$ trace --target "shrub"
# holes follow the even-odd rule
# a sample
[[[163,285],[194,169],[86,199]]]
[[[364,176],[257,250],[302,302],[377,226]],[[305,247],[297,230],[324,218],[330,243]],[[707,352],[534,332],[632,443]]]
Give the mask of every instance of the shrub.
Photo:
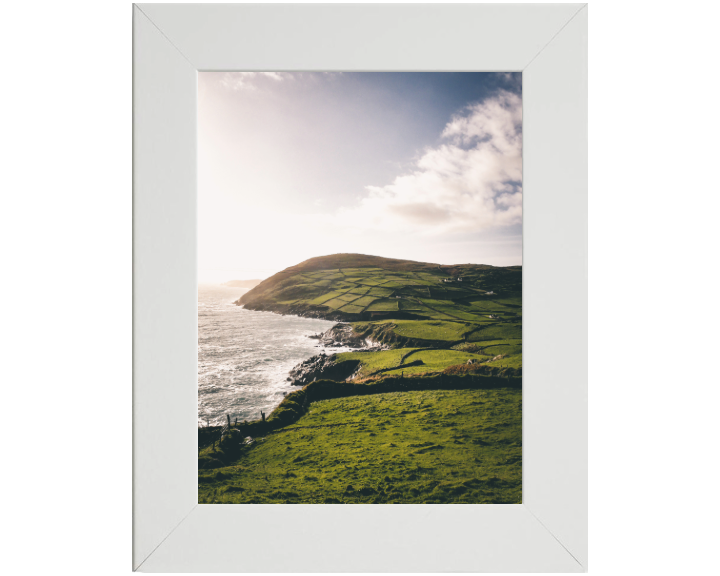
[[[462,364],[449,366],[443,370],[443,374],[456,376],[470,374],[476,374],[486,376],[518,378],[522,376],[522,370],[514,368],[502,368],[494,366],[490,366],[481,364]]]
[[[288,403],[290,404],[278,406],[272,413],[268,419],[268,423],[274,426],[275,424],[286,425],[298,420],[302,414],[302,407],[295,403]]]

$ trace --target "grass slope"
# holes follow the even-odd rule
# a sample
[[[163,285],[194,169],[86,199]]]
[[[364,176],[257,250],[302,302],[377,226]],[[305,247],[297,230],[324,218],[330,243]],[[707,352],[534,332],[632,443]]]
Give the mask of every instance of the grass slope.
[[[309,412],[294,424],[258,440],[236,463],[222,468],[199,471],[199,503],[521,503],[521,391],[510,389],[490,390],[456,390],[400,392],[325,400],[313,403]],[[212,454],[212,448],[206,448],[201,453]]]

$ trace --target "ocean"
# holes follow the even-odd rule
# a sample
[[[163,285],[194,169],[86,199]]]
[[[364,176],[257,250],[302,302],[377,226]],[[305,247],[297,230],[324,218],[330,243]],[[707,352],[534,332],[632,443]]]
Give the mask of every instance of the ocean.
[[[262,410],[268,415],[284,399],[282,394],[298,390],[287,381],[289,371],[302,361],[325,350],[310,335],[326,331],[337,322],[247,310],[232,303],[246,293],[247,289],[206,284],[198,286],[198,423],[203,426],[226,423],[226,413],[233,420],[254,420],[259,418]],[[328,354],[349,349],[326,349]]]

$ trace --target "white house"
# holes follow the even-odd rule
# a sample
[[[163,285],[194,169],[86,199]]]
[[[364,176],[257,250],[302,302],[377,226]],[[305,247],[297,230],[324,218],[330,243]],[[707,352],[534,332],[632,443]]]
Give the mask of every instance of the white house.
[[[496,294],[492,291],[488,291],[487,293],[486,291],[486,295],[491,295]]]

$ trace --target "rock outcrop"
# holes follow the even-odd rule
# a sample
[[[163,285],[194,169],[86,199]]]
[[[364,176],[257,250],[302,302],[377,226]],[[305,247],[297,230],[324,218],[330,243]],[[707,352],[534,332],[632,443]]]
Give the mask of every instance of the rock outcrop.
[[[303,386],[317,379],[327,379],[331,380],[342,381],[354,374],[360,362],[356,360],[349,360],[342,362],[338,362],[336,354],[328,355],[322,353],[306,360],[291,370],[288,379],[291,385]]]
[[[339,347],[362,348],[366,347],[366,342],[362,335],[356,333],[350,324],[341,323],[334,326],[325,332],[311,337],[319,339],[319,344],[325,347]]]

